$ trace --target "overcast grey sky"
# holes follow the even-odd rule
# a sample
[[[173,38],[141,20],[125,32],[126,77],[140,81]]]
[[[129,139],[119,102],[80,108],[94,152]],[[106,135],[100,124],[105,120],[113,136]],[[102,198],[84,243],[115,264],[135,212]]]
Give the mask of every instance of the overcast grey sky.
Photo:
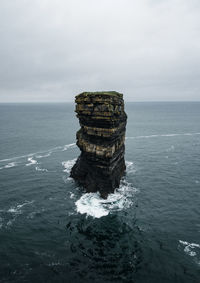
[[[131,101],[200,100],[200,0],[195,0],[0,0],[0,102],[8,102],[73,101],[75,95],[83,91],[114,90],[124,93],[125,101]]]

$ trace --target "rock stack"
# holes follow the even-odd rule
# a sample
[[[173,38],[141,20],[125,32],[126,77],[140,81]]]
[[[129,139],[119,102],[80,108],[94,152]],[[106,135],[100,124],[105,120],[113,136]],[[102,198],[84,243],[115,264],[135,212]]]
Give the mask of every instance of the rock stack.
[[[125,148],[124,144],[127,116],[124,110],[124,106],[123,95],[117,92],[112,91],[108,92],[84,92],[76,96],[76,109],[75,111],[79,120],[81,128],[77,133],[77,144],[81,151],[81,154],[77,160],[71,171],[71,176],[81,185],[85,188],[87,192],[95,192],[99,191],[102,197],[106,198],[108,194],[114,192],[115,188],[119,187],[121,177],[123,176],[126,168],[124,158]]]

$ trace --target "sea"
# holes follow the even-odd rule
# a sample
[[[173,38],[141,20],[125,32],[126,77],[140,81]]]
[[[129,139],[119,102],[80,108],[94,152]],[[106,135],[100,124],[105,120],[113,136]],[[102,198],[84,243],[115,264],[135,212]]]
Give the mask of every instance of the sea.
[[[93,283],[119,282],[142,283],[200,283],[200,102],[139,102],[131,103],[125,102],[125,110],[128,116],[125,145],[126,174],[122,180],[119,188],[105,200],[97,193],[87,193],[70,178],[70,171],[81,151],[76,145],[76,132],[80,127],[74,111],[75,103],[44,103],[0,104],[0,283],[46,282]]]

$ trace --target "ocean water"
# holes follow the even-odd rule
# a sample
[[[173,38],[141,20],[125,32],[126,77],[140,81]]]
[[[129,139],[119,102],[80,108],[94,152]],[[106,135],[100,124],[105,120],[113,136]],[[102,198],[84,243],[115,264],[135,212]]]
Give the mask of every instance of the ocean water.
[[[126,103],[128,118],[126,137],[126,159],[127,171],[119,189],[106,200],[101,199],[98,193],[85,193],[69,176],[70,170],[80,153],[75,143],[75,135],[80,126],[74,112],[74,104],[0,104],[0,282],[136,282],[143,283],[165,282],[196,283],[200,282],[200,103]]]

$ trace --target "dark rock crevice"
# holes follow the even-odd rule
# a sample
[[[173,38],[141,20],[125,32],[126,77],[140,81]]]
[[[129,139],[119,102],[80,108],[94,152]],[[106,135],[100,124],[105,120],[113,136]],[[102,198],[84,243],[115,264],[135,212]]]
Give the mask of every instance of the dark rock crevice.
[[[114,192],[115,188],[119,187],[120,180],[124,174],[126,168],[124,158],[125,147],[124,145],[126,125],[127,116],[124,110],[124,103],[122,94],[115,92],[85,92],[76,96],[76,111],[80,124],[81,128],[77,133],[77,144],[81,151],[81,154],[77,160],[71,171],[71,176],[81,185],[85,188],[87,192],[94,192],[99,191],[102,197],[106,198],[108,194]]]

